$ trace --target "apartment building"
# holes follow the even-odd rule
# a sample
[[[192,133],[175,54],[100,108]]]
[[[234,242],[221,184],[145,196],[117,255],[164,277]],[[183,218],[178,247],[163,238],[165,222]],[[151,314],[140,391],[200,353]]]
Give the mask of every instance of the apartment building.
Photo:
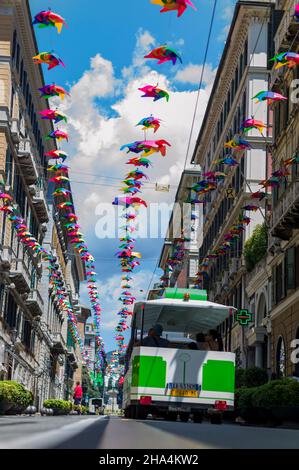
[[[257,224],[262,224],[266,218],[269,196],[259,203],[259,211],[248,213],[241,208],[252,202],[251,195],[261,189],[259,182],[267,177],[271,169],[270,147],[271,141],[271,126],[263,135],[256,129],[250,130],[246,135],[250,148],[242,152],[225,148],[225,144],[238,134],[242,123],[251,116],[267,125],[272,119],[265,101],[256,106],[252,98],[260,91],[268,89],[269,76],[268,55],[272,44],[269,38],[269,26],[273,6],[272,2],[258,1],[240,1],[236,5],[230,29],[194,152],[192,162],[201,165],[203,172],[218,171],[229,175],[217,184],[217,189],[206,195],[203,210],[203,242],[199,252],[199,264],[224,241],[224,236],[238,220],[239,215],[246,215],[251,218],[251,222],[231,248],[225,254],[210,261],[203,287],[208,290],[210,299],[240,308],[250,308],[246,289],[246,272],[243,253],[246,240],[250,237]],[[246,343],[246,328],[242,327],[231,317],[221,326],[221,332],[225,340],[226,349],[236,352],[238,366],[247,366],[249,358]],[[228,156],[238,161],[238,165],[232,166],[214,163]],[[253,349],[257,338],[253,338]]]
[[[38,118],[38,113],[48,105],[40,100],[38,90],[44,84],[41,68],[33,66],[32,57],[38,52],[27,1],[1,1],[0,8],[0,176],[1,189],[10,194],[20,214],[25,220],[31,232],[39,242],[43,242],[49,218],[49,211],[46,199],[46,180],[47,164],[44,153],[53,149],[53,144],[43,142],[43,136],[48,134],[52,129],[49,123]],[[42,267],[40,260],[22,245],[5,214],[1,211],[0,218],[1,239],[0,244],[1,280],[0,289],[0,344],[2,371],[3,377],[19,380],[31,390],[35,388],[37,371],[39,367],[39,351],[41,347],[41,338],[35,328],[35,319],[43,314],[45,300],[40,294]]]
[[[161,287],[171,287],[188,288],[194,287],[194,283],[198,269],[198,250],[202,241],[201,237],[202,233],[202,205],[190,202],[195,199],[196,195],[191,189],[200,177],[201,173],[198,167],[194,166],[183,171],[176,194],[174,207],[171,215],[165,240],[160,257],[159,266],[163,271],[163,273],[160,284],[155,286],[155,291],[150,293],[151,299],[162,294]],[[183,241],[184,237],[187,240]]]
[[[45,249],[54,255],[60,288],[65,294],[76,317],[85,322],[86,311],[79,306],[79,296],[80,282],[85,281],[85,267],[80,257],[71,245],[64,226],[64,212],[56,210],[52,195],[53,187],[47,185],[47,164],[45,153],[55,149],[55,143],[42,139],[53,130],[50,121],[40,119],[38,113],[48,107],[47,100],[41,99],[38,89],[45,85],[41,67],[33,64],[32,57],[38,53],[28,0],[1,0],[0,5],[0,181],[1,191],[11,194],[15,206],[32,234]],[[48,265],[21,243],[4,212],[0,213],[0,379],[14,379],[24,384],[35,396],[35,403],[39,408],[46,398],[71,398],[75,371],[81,367],[82,360],[81,353],[70,332],[67,315],[49,281]]]
[[[292,341],[299,338],[299,175],[299,167],[296,161],[287,167],[290,173],[279,187],[274,188],[272,202],[273,207],[270,225],[269,249],[270,259],[268,259],[269,273],[272,287],[270,316],[272,343],[272,372],[278,376],[299,375],[299,365],[293,362],[291,356],[293,350]],[[299,72],[298,65],[292,68],[284,67],[276,69],[272,67],[270,85],[273,91],[279,92],[289,99],[284,103],[277,103],[273,106],[274,122],[272,160],[274,169],[282,168],[285,160],[298,156],[299,152],[299,106],[298,102]],[[294,16],[296,1],[292,0],[276,1],[277,21],[274,37],[275,54],[289,51],[299,53],[299,25]]]
[[[40,376],[38,381],[37,398],[41,404],[47,397],[69,399],[72,395],[76,370],[82,370],[82,357],[81,352],[70,332],[69,321],[56,293],[49,285],[49,273],[44,265],[41,283],[41,292],[44,299],[44,309],[38,323],[39,330],[43,332],[42,348],[40,354],[40,362],[46,367],[41,367]],[[56,210],[51,198],[53,188],[49,184],[48,193],[49,211],[51,215],[48,225],[48,229],[43,242],[44,247],[55,256],[55,267],[60,278],[60,288],[65,294],[77,319],[78,334],[82,334],[80,327],[81,309],[79,301],[80,282],[85,281],[85,273],[84,266],[80,257],[70,244],[65,230],[63,226],[63,215]],[[66,187],[70,188],[68,182]]]

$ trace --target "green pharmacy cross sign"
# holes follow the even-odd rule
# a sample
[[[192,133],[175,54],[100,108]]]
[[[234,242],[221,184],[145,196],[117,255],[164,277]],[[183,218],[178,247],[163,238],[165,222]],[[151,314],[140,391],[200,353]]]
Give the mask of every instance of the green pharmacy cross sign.
[[[240,325],[245,326],[246,326],[253,321],[253,313],[250,312],[246,309],[242,309],[237,312],[235,316],[235,321],[237,321]]]

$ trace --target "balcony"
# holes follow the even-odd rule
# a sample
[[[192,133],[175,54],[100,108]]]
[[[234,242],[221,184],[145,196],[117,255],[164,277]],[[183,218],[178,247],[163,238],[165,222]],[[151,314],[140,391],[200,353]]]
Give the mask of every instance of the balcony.
[[[272,229],[271,234],[273,237],[277,237],[283,240],[288,240],[291,238],[293,229],[299,229],[299,180],[296,180],[289,185],[281,197],[278,201],[276,207],[273,208],[272,217]]]
[[[222,289],[228,289],[229,285],[229,274],[228,270],[226,270],[222,272],[221,277],[221,281]]]
[[[12,249],[9,247],[5,246],[1,246],[0,251],[0,260],[1,270],[5,271],[9,271],[11,267],[12,257],[13,256]]]
[[[79,366],[79,360],[76,354],[75,350],[73,346],[67,346],[67,356],[70,364],[73,369],[77,369]]]
[[[35,158],[32,154],[32,150],[31,143],[29,139],[22,139],[19,143],[17,152],[22,171],[26,182],[28,185],[32,184],[36,182],[38,178],[38,174],[37,167],[35,162]]]
[[[220,281],[216,281],[213,287],[214,293],[215,293],[214,297],[217,298],[215,297],[221,296],[222,292],[222,282]]]
[[[298,24],[294,16],[295,7],[299,0],[287,0],[284,2],[279,2],[282,4],[278,7],[284,9],[284,13],[280,23],[278,27],[274,38],[275,48],[275,52],[276,54],[283,51],[289,50],[290,46],[294,39],[298,30]],[[296,43],[292,45],[296,48]]]
[[[67,350],[66,345],[66,343],[61,333],[51,333],[51,339],[53,346],[52,345],[52,350],[59,354],[65,354]]]
[[[251,327],[246,333],[246,337],[248,342],[248,346],[250,346],[250,347],[254,346],[258,343],[264,343],[265,336],[267,333],[267,332],[265,327],[258,326],[260,327]]]
[[[230,262],[229,267],[228,275],[230,279],[233,279],[236,275],[240,267],[240,259],[238,258],[231,258]]]
[[[44,191],[43,190],[39,188],[35,188],[35,193],[33,197],[33,202],[36,213],[41,223],[48,222],[49,218],[49,213]]]
[[[28,297],[25,302],[28,308],[34,317],[35,316],[42,316],[44,309],[44,303],[42,298],[37,289],[32,289]]]
[[[70,300],[72,304],[74,307],[78,307],[79,306],[79,302],[80,298],[79,294],[74,292],[71,287],[70,285],[67,285],[68,292],[70,297]]]
[[[14,283],[17,289],[20,293],[26,293],[30,292],[30,284],[31,286],[30,274],[29,270],[26,265],[23,259],[13,259],[11,263],[10,280],[11,278],[12,283]]]

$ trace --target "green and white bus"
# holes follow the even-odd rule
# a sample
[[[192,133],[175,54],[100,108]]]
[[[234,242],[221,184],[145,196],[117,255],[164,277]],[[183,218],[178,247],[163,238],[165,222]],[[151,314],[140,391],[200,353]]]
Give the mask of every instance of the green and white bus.
[[[212,423],[221,422],[223,410],[231,410],[234,406],[235,374],[235,354],[230,352],[194,350],[188,348],[188,343],[195,341],[195,337],[198,332],[207,333],[210,329],[215,329],[234,313],[235,308],[208,301],[206,291],[194,289],[166,289],[163,298],[136,303],[133,310],[131,339],[126,354],[126,370],[123,391],[123,409],[127,418],[145,419],[148,414],[163,417],[170,420],[176,420],[178,413],[181,421],[187,421],[192,413],[194,422],[202,422],[203,413],[207,412]],[[151,327],[156,324],[160,324],[164,328],[163,336],[169,340],[169,347],[133,346],[140,343]]]

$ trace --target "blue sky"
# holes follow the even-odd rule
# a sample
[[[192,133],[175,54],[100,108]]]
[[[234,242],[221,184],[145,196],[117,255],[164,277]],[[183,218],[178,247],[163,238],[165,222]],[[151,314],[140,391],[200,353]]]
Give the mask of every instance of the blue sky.
[[[114,197],[119,194],[120,180],[126,170],[124,156],[118,151],[121,145],[141,137],[134,125],[148,113],[158,111],[165,122],[159,138],[171,139],[172,147],[166,160],[155,160],[154,168],[149,171],[152,186],[156,181],[172,185],[169,194],[155,193],[153,189],[145,191],[144,198],[151,202],[169,202],[173,201],[184,161],[196,96],[195,90],[198,86],[213,4],[213,0],[193,0],[199,11],[189,8],[181,18],[177,20],[175,12],[160,14],[158,6],[151,4],[149,0],[118,0],[114,2],[101,0],[50,0],[30,0],[33,15],[49,7],[66,19],[68,25],[59,36],[54,29],[39,30],[35,28],[40,51],[53,50],[66,62],[66,68],[56,68],[49,72],[44,68],[46,82],[55,82],[70,89],[73,99],[61,105],[70,118],[68,129],[71,138],[70,144],[63,147],[71,155],[67,163],[72,167],[71,176],[76,209],[90,248],[96,259],[99,286],[102,293],[103,336],[108,350],[114,347],[113,322],[117,321],[117,288],[120,284],[121,272],[114,254],[118,246],[118,239],[112,238],[103,240],[96,236],[95,227],[97,221],[96,208],[103,203],[110,204]],[[201,95],[195,129],[194,140],[199,129],[213,80],[223,47],[234,4],[234,0],[219,0],[209,53],[205,87]],[[163,239],[138,240],[136,249],[143,254],[142,268],[136,271],[136,285],[135,296],[141,299],[145,295],[139,291],[146,290],[160,253]],[[136,90],[140,84],[157,78],[171,90],[172,104],[150,104],[140,96]],[[142,61],[143,55],[156,45],[171,44],[182,56],[184,64],[174,67],[169,63],[157,67],[153,61]],[[82,300],[87,300],[85,287],[82,287]]]

